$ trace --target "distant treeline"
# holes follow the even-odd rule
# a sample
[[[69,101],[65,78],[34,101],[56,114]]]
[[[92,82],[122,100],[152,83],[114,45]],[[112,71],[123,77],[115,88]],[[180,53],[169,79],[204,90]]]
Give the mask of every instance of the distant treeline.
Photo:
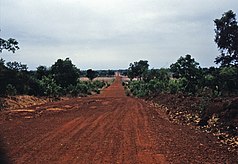
[[[109,70],[94,70],[97,77],[111,77],[115,75],[115,72],[120,72],[121,75],[127,75],[127,69],[123,69],[115,70],[107,69]],[[87,71],[90,71],[88,70],[80,70],[80,76],[83,77],[87,77]]]

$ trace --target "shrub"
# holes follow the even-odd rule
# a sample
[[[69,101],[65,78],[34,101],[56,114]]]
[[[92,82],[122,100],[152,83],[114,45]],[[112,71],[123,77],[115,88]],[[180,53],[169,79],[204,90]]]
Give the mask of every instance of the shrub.
[[[51,77],[49,77],[43,76],[42,80],[40,80],[40,84],[44,91],[44,93],[46,96],[56,98],[60,96],[61,94],[62,88],[58,85],[56,84],[55,80]]]
[[[102,88],[107,84],[103,81],[95,80],[97,81],[93,81],[93,85],[98,88]]]
[[[168,92],[172,94],[178,93],[178,92],[183,90],[182,83],[181,79],[173,79],[169,80],[168,88]]]
[[[16,90],[15,86],[11,85],[13,84],[8,84],[6,87],[6,95],[11,96],[13,96],[17,94],[17,90]]]

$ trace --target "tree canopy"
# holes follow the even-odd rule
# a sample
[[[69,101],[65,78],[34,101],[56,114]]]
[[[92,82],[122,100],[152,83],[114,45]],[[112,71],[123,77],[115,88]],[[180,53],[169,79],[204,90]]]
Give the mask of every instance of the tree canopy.
[[[68,87],[70,84],[74,85],[76,84],[79,77],[79,71],[76,67],[76,66],[72,64],[72,61],[68,58],[64,59],[66,60],[59,59],[51,66],[51,70],[50,71],[57,84],[58,84],[62,87]]]
[[[236,15],[232,10],[228,10],[230,11],[225,12],[220,19],[216,19],[214,20],[215,24],[215,42],[217,45],[219,49],[221,54],[215,59],[215,63],[217,64],[221,63],[222,66],[233,65],[238,65],[238,27],[236,19]]]
[[[15,51],[19,49],[18,43],[15,39],[11,38],[10,38],[7,40],[0,38],[0,53],[1,51],[1,54],[4,49],[9,51],[13,51],[11,52],[15,53]]]
[[[144,60],[140,60],[139,62],[130,63],[128,70],[128,76],[131,80],[132,79],[136,77],[140,79],[144,78],[142,77],[145,76],[148,70],[149,66],[148,61]]]
[[[86,77],[88,77],[92,82],[93,79],[97,77],[97,72],[91,69],[88,69],[86,73]]]
[[[193,79],[195,75],[196,71],[198,68],[199,63],[196,62],[194,58],[191,58],[191,55],[188,54],[184,57],[182,57],[182,56],[178,59],[176,63],[170,65],[171,70],[177,78],[178,77],[184,77],[188,79]]]
[[[199,63],[195,61],[195,59],[190,57],[192,56],[188,54],[184,57],[180,57],[177,61],[176,63],[170,65],[171,70],[174,74],[174,77],[179,78],[183,78],[184,80],[184,87],[186,92],[189,92],[194,93],[195,91],[195,87],[198,82],[199,76],[200,75],[198,65],[199,67]]]

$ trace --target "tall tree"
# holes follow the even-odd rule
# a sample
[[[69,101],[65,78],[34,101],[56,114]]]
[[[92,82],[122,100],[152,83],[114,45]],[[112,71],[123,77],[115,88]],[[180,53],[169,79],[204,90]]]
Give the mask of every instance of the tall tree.
[[[68,58],[64,59],[66,60],[58,59],[51,67],[51,73],[55,80],[57,84],[64,88],[68,87],[70,84],[75,85],[76,85],[77,81],[79,77],[79,71],[76,67],[76,66],[72,64],[72,61]]]
[[[184,57],[180,57],[177,61],[176,63],[170,65],[170,68],[173,73],[174,73],[174,77],[179,78],[183,78],[184,80],[184,88],[186,92],[195,93],[196,89],[196,85],[198,84],[198,79],[200,78],[199,63],[196,62],[194,58],[191,58],[191,55],[188,54]]]
[[[141,81],[145,75],[146,76],[149,66],[148,61],[144,60],[140,60],[139,62],[130,63],[128,70],[128,76],[131,80],[132,79],[136,77],[140,79]]]
[[[238,67],[238,27],[236,19],[236,15],[232,10],[228,10],[230,11],[224,13],[220,19],[216,19],[214,20],[216,29],[215,30],[215,41],[221,53],[215,60],[215,62],[216,64],[221,63],[222,66],[233,65],[237,65]]]

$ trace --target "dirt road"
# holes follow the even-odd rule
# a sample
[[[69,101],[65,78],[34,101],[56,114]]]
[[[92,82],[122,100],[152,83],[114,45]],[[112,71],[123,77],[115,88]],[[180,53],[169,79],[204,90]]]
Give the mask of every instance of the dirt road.
[[[211,135],[203,133],[186,126],[176,125],[168,121],[165,114],[151,104],[142,100],[125,96],[124,90],[119,77],[117,77],[114,83],[100,95],[83,98],[78,98],[37,106],[33,106],[26,109],[20,109],[2,113],[0,119],[0,133],[2,142],[0,151],[2,159],[1,161],[16,163],[83,163],[87,164],[92,163],[174,163],[234,163],[238,162],[237,153],[228,152],[226,147],[220,146],[216,139]]]

